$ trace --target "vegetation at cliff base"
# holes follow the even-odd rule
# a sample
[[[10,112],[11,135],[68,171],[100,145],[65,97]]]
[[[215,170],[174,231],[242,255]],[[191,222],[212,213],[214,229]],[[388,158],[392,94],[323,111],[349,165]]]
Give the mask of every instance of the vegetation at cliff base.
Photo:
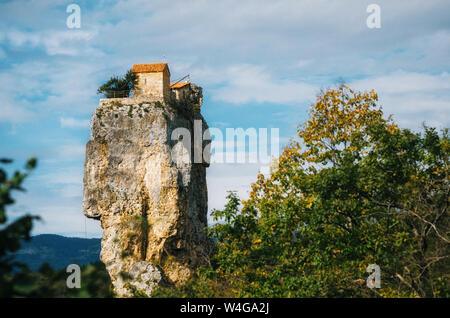
[[[14,294],[14,281],[12,271],[19,267],[23,267],[23,265],[13,261],[11,254],[15,252],[20,248],[20,244],[22,240],[29,240],[33,221],[39,219],[39,216],[26,215],[19,218],[12,222],[8,222],[6,211],[6,207],[15,202],[11,195],[13,191],[24,191],[22,184],[24,180],[35,167],[37,163],[36,158],[30,158],[25,167],[25,172],[17,171],[9,179],[6,171],[0,167],[0,225],[2,225],[0,232],[0,297],[6,297]],[[9,159],[1,158],[0,163],[4,164],[8,164],[13,161]]]
[[[196,277],[179,288],[161,288],[153,294],[159,297],[450,297],[450,272],[449,165],[450,143],[448,129],[441,131],[425,126],[421,133],[399,128],[391,118],[385,119],[375,92],[358,92],[345,85],[321,93],[311,107],[309,119],[298,128],[298,139],[290,142],[278,160],[278,166],[269,177],[258,175],[248,200],[241,202],[233,191],[228,196],[228,202],[223,210],[213,211],[213,218],[222,221],[209,229],[209,236],[216,241],[210,267],[200,269]],[[368,288],[365,283],[369,275],[367,269],[370,264],[377,264],[381,270],[381,288]]]
[[[59,270],[55,270],[47,264],[42,265],[38,271],[31,271],[25,268],[20,272],[14,275],[14,297],[20,297],[43,298],[106,298],[114,296],[109,276],[104,264],[100,262],[80,266],[80,273],[81,281],[80,288],[68,288],[66,281],[69,275],[65,269]]]

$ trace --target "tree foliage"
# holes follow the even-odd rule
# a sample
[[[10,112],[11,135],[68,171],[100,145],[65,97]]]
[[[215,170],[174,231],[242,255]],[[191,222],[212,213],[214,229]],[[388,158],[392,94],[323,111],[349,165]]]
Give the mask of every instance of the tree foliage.
[[[212,266],[200,270],[197,278],[176,290],[162,289],[156,292],[157,296],[192,296],[285,297],[450,297],[449,270],[449,165],[450,140],[447,129],[439,134],[435,129],[426,127],[421,134],[398,128],[391,118],[385,119],[375,92],[356,92],[344,84],[336,88],[322,92],[311,107],[310,117],[298,130],[298,140],[292,140],[278,159],[278,168],[268,178],[260,174],[254,184],[248,200],[241,203],[235,193],[230,193],[224,210],[213,212],[215,219],[223,221],[210,228],[210,236],[216,240],[216,249],[212,257]],[[376,263],[381,269],[381,289],[366,287],[367,266]]]
[[[17,273],[13,276],[15,296],[19,295],[23,297],[36,298],[93,298],[91,297],[102,298],[113,297],[112,285],[104,264],[100,262],[81,266],[81,284],[80,288],[68,288],[66,282],[68,275],[65,269],[54,271],[49,264],[43,264],[38,272],[33,272],[25,268],[21,271]]]
[[[22,185],[24,180],[36,166],[37,161],[34,157],[27,161],[24,172],[16,171],[10,178],[4,169],[0,169],[0,226],[0,270],[0,297],[112,297],[111,281],[103,263],[99,263],[86,265],[81,267],[81,275],[82,283],[80,289],[69,289],[66,284],[67,274],[65,270],[55,271],[47,264],[43,265],[38,272],[31,272],[26,265],[14,261],[14,253],[19,250],[23,241],[32,239],[30,234],[34,221],[40,219],[36,215],[26,215],[8,223],[6,208],[14,203],[11,192],[18,191],[25,191]],[[5,164],[11,163],[11,159],[0,159],[0,163]]]
[[[134,88],[137,78],[136,74],[131,71],[133,70],[128,70],[126,74],[122,77],[118,76],[114,76],[110,78],[107,82],[100,86],[97,91],[98,94],[103,94],[107,98],[125,97],[129,97],[130,93]]]
[[[12,222],[8,223],[6,211],[6,207],[14,203],[14,199],[10,196],[13,191],[24,191],[22,184],[24,180],[35,167],[37,163],[36,158],[30,158],[25,167],[25,172],[17,171],[9,178],[5,169],[0,169],[0,225],[3,225],[0,231],[0,297],[6,297],[14,295],[14,289],[13,291],[14,282],[11,274],[16,267],[24,267],[23,265],[14,262],[11,254],[15,252],[20,248],[20,244],[22,240],[29,240],[33,221],[39,219],[37,216],[27,215],[21,217]],[[0,163],[4,164],[8,164],[13,161],[9,159],[0,159]]]

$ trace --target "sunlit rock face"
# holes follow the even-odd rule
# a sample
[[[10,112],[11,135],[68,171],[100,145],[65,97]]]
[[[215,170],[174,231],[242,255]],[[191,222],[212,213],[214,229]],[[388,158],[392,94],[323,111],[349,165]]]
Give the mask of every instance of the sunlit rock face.
[[[111,99],[101,99],[91,121],[91,137],[86,147],[83,211],[87,217],[100,220],[103,231],[101,257],[111,277],[116,294],[120,297],[128,297],[138,294],[150,295],[159,284],[179,284],[185,282],[193,273],[198,266],[207,264],[210,245],[204,231],[207,224],[207,193],[206,176],[207,160],[194,160],[193,146],[188,147],[174,131],[179,127],[190,133],[193,145],[195,126],[200,128],[198,133],[203,134],[207,126],[195,102],[172,103],[160,98],[139,96],[135,98]]]

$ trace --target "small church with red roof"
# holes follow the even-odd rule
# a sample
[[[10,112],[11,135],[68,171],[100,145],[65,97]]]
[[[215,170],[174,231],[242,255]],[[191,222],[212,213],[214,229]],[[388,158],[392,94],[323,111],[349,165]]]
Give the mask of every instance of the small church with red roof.
[[[134,88],[133,97],[145,96],[150,97],[168,98],[173,97],[177,100],[181,100],[189,95],[191,90],[191,82],[182,82],[170,83],[170,71],[167,63],[150,63],[146,64],[135,64],[131,71],[137,75],[137,81]]]

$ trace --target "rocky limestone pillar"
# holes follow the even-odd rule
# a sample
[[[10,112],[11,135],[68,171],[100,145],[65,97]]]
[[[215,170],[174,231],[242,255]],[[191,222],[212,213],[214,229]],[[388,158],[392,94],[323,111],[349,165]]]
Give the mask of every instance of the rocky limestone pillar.
[[[155,287],[161,284],[179,284],[185,282],[193,273],[195,268],[208,262],[209,243],[204,231],[207,224],[207,207],[206,162],[195,163],[193,149],[182,145],[184,137],[172,136],[177,127],[191,133],[193,145],[195,123],[200,124],[202,134],[207,126],[199,111],[199,106],[192,103],[175,103],[149,97],[138,98],[102,99],[91,120],[91,138],[87,144],[85,162],[83,212],[87,217],[100,220],[103,231],[100,256],[110,274],[116,294],[120,297],[143,295],[150,296]]]

